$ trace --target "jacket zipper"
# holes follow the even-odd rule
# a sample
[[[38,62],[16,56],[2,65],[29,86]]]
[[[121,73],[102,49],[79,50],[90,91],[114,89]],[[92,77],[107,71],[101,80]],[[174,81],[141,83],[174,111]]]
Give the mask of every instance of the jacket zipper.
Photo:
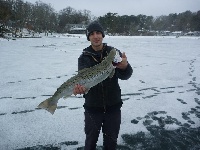
[[[105,97],[104,93],[103,84],[101,81],[102,91],[102,98],[103,102],[104,114],[106,111],[106,105],[105,99],[104,95]]]
[[[102,50],[101,56],[99,61],[93,56],[93,53],[89,52],[84,52],[82,53],[87,54],[91,56],[95,62],[100,62],[103,60],[103,53],[106,46],[107,45],[105,45]],[[105,96],[103,87],[104,87],[102,82],[101,81],[102,91],[102,95],[103,103],[104,113],[106,113],[106,107]],[[108,54],[108,52],[106,51],[107,56]]]
[[[103,101],[104,113],[106,113],[106,104],[105,100],[104,87],[103,82],[101,82],[102,90],[102,97]],[[103,47],[101,55],[100,62],[103,60],[103,52],[105,47]]]

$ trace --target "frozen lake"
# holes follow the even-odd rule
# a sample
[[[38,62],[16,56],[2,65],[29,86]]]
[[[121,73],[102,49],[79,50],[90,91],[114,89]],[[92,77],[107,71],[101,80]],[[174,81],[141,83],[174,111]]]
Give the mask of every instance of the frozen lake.
[[[164,145],[167,149],[200,148],[200,43],[200,37],[118,37],[109,37],[105,36],[104,42],[126,53],[129,62],[134,69],[132,77],[126,81],[120,81],[122,92],[122,98],[124,103],[122,109],[122,121],[121,128],[118,140],[119,149],[162,149]],[[89,46],[90,42],[87,41],[85,36],[81,35],[77,37],[70,37],[62,35],[39,38],[31,38],[11,40],[0,39],[0,146],[1,150],[23,149],[27,148],[38,149],[52,148],[57,149],[82,149],[85,141],[83,107],[84,99],[80,96],[73,96],[65,100],[61,99],[58,104],[59,107],[53,116],[45,110],[37,109],[37,105],[44,100],[52,95],[61,84],[72,76],[77,73],[77,59],[85,47]],[[102,135],[100,135],[98,145],[102,147]]]

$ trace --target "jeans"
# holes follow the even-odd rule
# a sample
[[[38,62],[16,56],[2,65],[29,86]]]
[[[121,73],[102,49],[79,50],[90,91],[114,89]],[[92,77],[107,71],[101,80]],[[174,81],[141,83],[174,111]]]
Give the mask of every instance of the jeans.
[[[96,148],[96,143],[97,143],[101,128],[102,128],[103,136],[103,142],[104,150],[115,150],[117,145],[117,140],[120,128],[121,120],[121,111],[120,109],[109,112],[90,112],[86,110],[85,111],[85,132],[86,136],[85,145],[85,150],[95,150]]]

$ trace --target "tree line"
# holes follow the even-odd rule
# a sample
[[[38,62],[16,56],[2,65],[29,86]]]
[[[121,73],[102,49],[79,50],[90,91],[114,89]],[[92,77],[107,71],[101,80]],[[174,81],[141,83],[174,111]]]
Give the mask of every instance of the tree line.
[[[98,18],[99,20],[102,24],[107,29],[108,33],[115,34],[115,33],[127,35],[137,35],[143,33],[146,35],[150,34],[150,35],[155,33],[157,31],[171,31],[169,32],[180,31],[186,32],[193,31],[200,31],[200,11],[195,12],[193,13],[190,11],[185,11],[185,12],[177,14],[170,14],[167,16],[163,15],[155,18],[153,16],[149,16],[143,15],[141,14],[136,16],[132,15],[130,16],[126,15],[120,16],[116,13],[107,13],[107,14],[103,16]]]
[[[151,31],[181,31],[185,32],[194,31],[200,31],[200,11],[195,12],[187,11],[178,14],[176,13],[174,14],[164,15],[156,17],[143,15],[141,14],[136,16],[134,15],[123,15],[121,16],[116,13],[109,12],[103,16],[97,17],[93,17],[90,10],[76,10],[69,6],[63,9],[58,12],[55,11],[51,4],[47,4],[40,1],[35,2],[35,4],[21,0],[0,0],[0,20],[1,30],[7,26],[15,32],[17,32],[24,27],[30,30],[37,32],[42,32],[46,31],[51,32],[65,33],[69,31],[69,28],[66,28],[66,25],[71,24],[82,24],[86,25],[93,20],[98,20],[102,24],[106,32],[113,35],[115,34],[124,35],[137,35],[143,33],[147,35],[154,33]]]

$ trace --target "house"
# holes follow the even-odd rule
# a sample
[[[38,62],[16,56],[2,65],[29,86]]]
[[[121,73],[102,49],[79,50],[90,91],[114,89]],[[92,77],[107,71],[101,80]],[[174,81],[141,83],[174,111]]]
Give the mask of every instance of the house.
[[[178,37],[183,35],[183,32],[181,31],[175,31],[171,33],[173,35],[171,36],[175,36]]]
[[[73,34],[85,34],[86,30],[86,25],[84,24],[67,24],[66,27],[68,33]]]
[[[75,28],[71,28],[69,32],[71,34],[85,34],[86,30],[86,28],[81,28],[73,27]]]

